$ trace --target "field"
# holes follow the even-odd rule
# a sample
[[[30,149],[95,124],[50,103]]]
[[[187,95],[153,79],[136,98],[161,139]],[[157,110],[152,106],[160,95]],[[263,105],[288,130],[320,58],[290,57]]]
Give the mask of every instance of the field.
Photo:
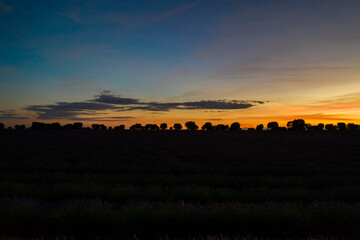
[[[274,132],[270,131],[256,132],[154,131],[83,130],[4,130],[0,132],[0,236],[28,238],[35,237],[53,237],[57,236],[81,238],[147,239],[202,238],[210,236],[244,237],[298,239],[314,237],[349,239],[360,239],[360,132]]]

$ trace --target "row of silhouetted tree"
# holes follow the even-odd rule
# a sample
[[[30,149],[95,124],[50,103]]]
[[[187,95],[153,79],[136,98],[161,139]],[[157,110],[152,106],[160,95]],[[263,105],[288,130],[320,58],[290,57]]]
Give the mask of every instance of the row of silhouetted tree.
[[[302,119],[297,119],[287,122],[286,127],[281,127],[278,123],[274,121],[270,122],[266,125],[267,130],[278,131],[321,131],[325,130],[332,131],[338,130],[339,131],[360,131],[360,126],[357,124],[340,122],[335,125],[333,124],[326,124],[320,123],[316,125],[312,125],[306,122]],[[49,123],[33,122],[30,128],[33,129],[84,129],[83,125],[81,122],[76,122],[72,124],[66,124],[62,126],[60,123]],[[161,123],[159,127],[157,124],[148,124],[144,125],[137,123],[128,128],[131,130],[182,130],[183,128],[182,124],[176,123],[172,126],[168,128],[168,125],[165,123]],[[214,125],[210,122],[206,122],[201,128],[201,130],[206,131],[237,131],[241,130],[240,123],[236,122],[232,123],[230,126],[222,124]],[[103,124],[92,124],[91,128],[87,126],[85,129],[102,130],[125,130],[125,125],[121,125],[113,127],[108,127]],[[185,128],[188,130],[198,130],[199,126],[193,121],[189,121],[185,123]],[[253,128],[248,128],[249,131],[260,131],[264,130],[264,124],[260,124]],[[15,129],[23,130],[26,129],[26,125],[15,125]],[[4,129],[5,127],[3,123],[0,123],[0,129]]]

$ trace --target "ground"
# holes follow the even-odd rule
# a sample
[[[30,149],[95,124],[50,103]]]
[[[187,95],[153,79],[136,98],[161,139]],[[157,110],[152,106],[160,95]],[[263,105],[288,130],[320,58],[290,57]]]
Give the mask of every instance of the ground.
[[[360,237],[360,132],[262,132],[144,131],[84,130],[4,130],[0,132],[0,148],[1,152],[0,169],[0,236],[29,237],[73,236],[77,238],[155,239],[167,237],[171,239],[205,236],[252,236],[262,238],[300,238],[315,237],[355,239]]]

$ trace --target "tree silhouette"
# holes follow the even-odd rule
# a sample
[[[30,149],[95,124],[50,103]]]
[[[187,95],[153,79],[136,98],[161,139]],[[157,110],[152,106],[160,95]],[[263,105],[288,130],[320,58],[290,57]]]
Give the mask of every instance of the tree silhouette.
[[[321,131],[325,130],[324,129],[324,124],[323,123],[319,123],[316,128],[316,130]]]
[[[260,124],[256,126],[256,130],[258,131],[262,131],[264,127],[263,124]]]
[[[194,121],[189,121],[185,123],[185,127],[189,130],[197,130],[199,128],[195,123]]]
[[[152,125],[153,124],[146,124],[144,128],[146,129],[144,130],[150,130]]]
[[[181,130],[182,129],[182,125],[179,123],[175,123],[173,126],[174,129],[177,130]]]
[[[125,129],[125,125],[118,125],[120,126],[115,126],[114,129],[117,130],[124,130]]]
[[[288,129],[291,130],[297,131],[301,131],[305,130],[307,125],[306,124],[304,120],[302,119],[296,119],[292,121],[289,121],[287,124]]]
[[[49,125],[49,129],[60,129],[61,127],[60,123],[52,123]]]
[[[273,121],[274,122],[270,122],[267,124],[267,128],[273,130],[278,130],[279,128],[279,124],[277,122]]]
[[[213,130],[213,127],[211,122],[207,122],[202,126],[202,130]]]
[[[214,128],[214,129],[220,131],[224,131],[229,130],[229,125],[219,124],[215,127]]]
[[[83,125],[83,123],[79,122],[75,122],[73,125],[74,129],[82,129]]]
[[[137,123],[133,125],[130,127],[130,130],[142,130],[145,128],[139,123]]]
[[[43,129],[44,128],[44,124],[39,122],[33,122],[31,126],[32,129]]]
[[[95,130],[100,129],[100,125],[98,124],[92,124],[92,129]]]
[[[166,123],[162,123],[161,122],[160,127],[162,130],[166,130],[168,126],[167,125]]]
[[[359,125],[352,123],[348,123],[347,126],[348,130],[351,131],[359,131],[360,130]]]
[[[74,125],[72,124],[66,124],[61,128],[66,129],[74,129]]]
[[[336,127],[332,124],[326,124],[325,127],[325,129],[329,131],[334,130],[336,130]]]
[[[158,125],[156,124],[152,124],[150,128],[150,130],[159,130],[160,129]]]
[[[25,125],[15,125],[15,129],[18,130],[22,130],[26,129]]]
[[[344,122],[341,122],[337,123],[337,128],[341,131],[346,131],[347,130],[346,125]]]
[[[240,125],[241,124],[237,122],[233,122],[235,123],[232,123],[229,129],[229,130],[233,131],[237,131],[241,130]]]
[[[4,129],[5,127],[6,126],[2,123],[0,123],[0,129]]]

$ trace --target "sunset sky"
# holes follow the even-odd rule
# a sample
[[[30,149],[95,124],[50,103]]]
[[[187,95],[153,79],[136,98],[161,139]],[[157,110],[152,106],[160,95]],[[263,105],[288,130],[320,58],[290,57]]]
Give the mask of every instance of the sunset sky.
[[[96,0],[78,1],[66,0],[40,1],[0,0],[0,121],[9,126],[22,123],[30,126],[32,121],[70,123],[80,121],[87,125],[94,123],[103,123],[108,126],[123,124],[127,127],[135,123],[183,123],[191,119],[199,124],[209,121],[215,124],[228,124],[237,121],[246,127],[277,120],[281,125],[296,118],[302,118],[311,123],[360,122],[360,0],[354,0],[197,0],[186,1],[144,0],[114,1]]]

